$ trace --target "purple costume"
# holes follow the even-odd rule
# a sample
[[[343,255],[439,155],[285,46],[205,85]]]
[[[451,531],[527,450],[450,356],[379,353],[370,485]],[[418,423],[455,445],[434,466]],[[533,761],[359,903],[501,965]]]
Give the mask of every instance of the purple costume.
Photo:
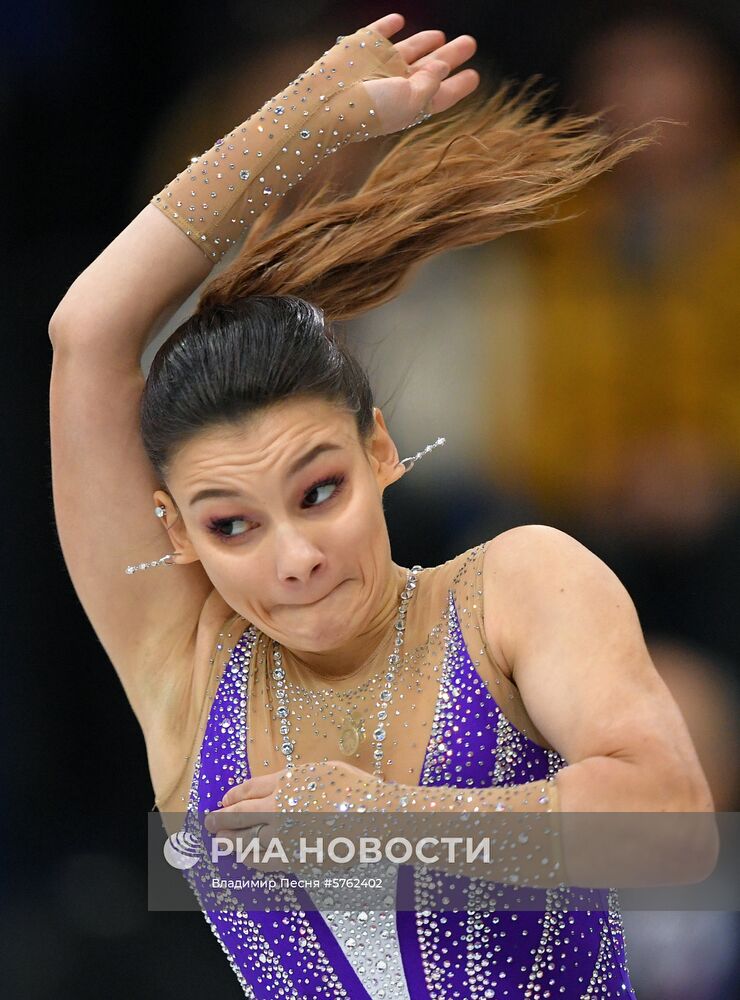
[[[557,890],[543,890],[543,911],[429,911],[421,905],[418,911],[325,912],[300,909],[301,888],[296,890],[296,912],[203,910],[246,995],[260,1000],[349,998],[356,1000],[528,1000],[536,998],[634,998],[626,963],[621,917],[614,890],[595,890],[603,905],[593,910],[564,910],[558,906]],[[433,724],[421,774],[421,785],[478,788],[513,785],[553,776],[566,763],[560,755],[533,742],[506,718],[476,669],[464,639],[453,590],[448,591],[447,639]],[[246,631],[236,644],[216,691],[189,794],[188,819],[215,808],[230,785],[252,776],[246,751],[245,651],[250,635]],[[412,869],[400,868],[398,878],[413,878]],[[194,890],[198,893],[191,875],[185,872]]]

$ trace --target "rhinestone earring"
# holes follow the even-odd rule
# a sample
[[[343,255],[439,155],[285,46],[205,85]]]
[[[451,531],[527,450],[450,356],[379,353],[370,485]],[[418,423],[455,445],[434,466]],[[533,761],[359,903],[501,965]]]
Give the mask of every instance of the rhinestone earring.
[[[125,571],[127,575],[131,575],[137,572],[162,566],[167,566],[174,565],[174,553],[169,553],[156,560],[127,566]]]
[[[433,443],[428,445],[414,456],[403,459],[398,464],[402,464],[407,471],[411,470],[419,459],[423,457],[437,447],[444,445],[446,441],[445,437],[440,437]]]
[[[174,553],[169,553],[155,560],[130,565],[126,567],[125,572],[128,575],[132,575],[137,572],[162,566],[169,566],[174,565]],[[157,517],[162,519],[166,513],[166,509],[164,505],[159,505],[154,508],[154,512]]]

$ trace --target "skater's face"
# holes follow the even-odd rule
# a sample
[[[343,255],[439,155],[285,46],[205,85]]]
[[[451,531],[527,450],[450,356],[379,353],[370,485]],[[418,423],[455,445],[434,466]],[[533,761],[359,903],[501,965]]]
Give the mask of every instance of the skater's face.
[[[354,415],[344,408],[319,399],[301,397],[262,410],[237,427],[220,425],[203,431],[182,446],[170,464],[167,493],[158,491],[154,500],[171,510],[174,502],[180,514],[166,520],[178,562],[200,561],[214,587],[232,608],[271,637],[295,649],[319,652],[333,649],[363,632],[386,595],[394,572],[382,502],[383,491],[404,472],[380,411],[376,409],[374,432],[364,443],[360,440]]]

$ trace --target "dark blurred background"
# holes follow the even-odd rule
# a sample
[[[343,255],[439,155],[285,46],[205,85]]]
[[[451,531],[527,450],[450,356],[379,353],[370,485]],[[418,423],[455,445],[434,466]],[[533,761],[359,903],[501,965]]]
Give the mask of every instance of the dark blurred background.
[[[0,910],[3,996],[27,1000],[107,996],[236,997],[242,992],[201,915],[146,911],[146,815],[152,801],[143,740],[114,673],[79,606],[63,565],[54,529],[48,449],[49,318],[71,282],[186,162],[243,119],[341,35],[397,8],[408,18],[404,35],[430,26],[478,37],[476,64],[488,81],[541,75],[552,111],[606,109],[614,127],[633,127],[658,116],[675,120],[658,143],[565,206],[570,222],[431,261],[401,298],[351,326],[350,337],[369,368],[402,455],[412,454],[443,433],[449,445],[426,459],[387,499],[395,561],[432,565],[515,524],[541,521],[571,532],[610,564],[633,595],[654,660],[685,714],[720,810],[740,809],[738,690],[740,646],[740,182],[740,7],[735,3],[418,3],[249,2],[27,2],[2,5],[3,184],[6,200],[3,330],[5,350],[5,502],[10,573],[4,605],[7,671],[0,711],[2,726],[5,872]],[[627,955],[640,1000],[711,1000],[738,996],[738,914],[627,914]],[[368,144],[345,151],[347,177],[376,155]]]

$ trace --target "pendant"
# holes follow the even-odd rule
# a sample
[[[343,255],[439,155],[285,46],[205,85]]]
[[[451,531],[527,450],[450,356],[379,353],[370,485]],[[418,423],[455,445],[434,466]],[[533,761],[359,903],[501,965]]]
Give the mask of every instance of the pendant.
[[[357,752],[361,738],[364,739],[365,731],[364,723],[360,720],[355,720],[350,713],[345,724],[340,733],[339,742],[340,751],[347,756],[352,756]]]

